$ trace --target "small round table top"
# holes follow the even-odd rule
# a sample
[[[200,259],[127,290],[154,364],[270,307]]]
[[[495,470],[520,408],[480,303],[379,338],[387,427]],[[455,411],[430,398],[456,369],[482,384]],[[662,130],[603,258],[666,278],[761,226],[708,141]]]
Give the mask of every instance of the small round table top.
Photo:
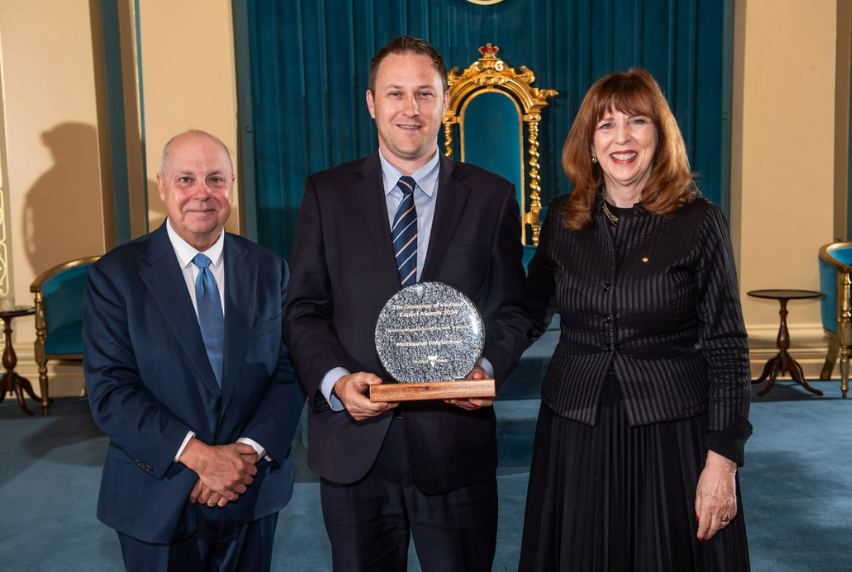
[[[807,290],[791,289],[767,289],[763,290],[754,290],[747,292],[747,295],[758,298],[771,299],[779,300],[780,299],[809,299],[821,297],[823,294],[820,292]]]
[[[0,310],[0,318],[5,319],[29,315],[35,314],[35,307],[31,306],[23,307],[20,306],[10,310]]]

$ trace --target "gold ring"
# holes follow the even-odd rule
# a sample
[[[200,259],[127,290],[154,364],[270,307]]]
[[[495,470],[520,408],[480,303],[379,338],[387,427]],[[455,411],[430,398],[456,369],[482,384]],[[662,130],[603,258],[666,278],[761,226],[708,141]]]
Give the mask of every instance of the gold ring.
[[[721,517],[721,521],[724,522],[729,522],[731,518],[731,514],[729,513],[725,515],[722,515]]]

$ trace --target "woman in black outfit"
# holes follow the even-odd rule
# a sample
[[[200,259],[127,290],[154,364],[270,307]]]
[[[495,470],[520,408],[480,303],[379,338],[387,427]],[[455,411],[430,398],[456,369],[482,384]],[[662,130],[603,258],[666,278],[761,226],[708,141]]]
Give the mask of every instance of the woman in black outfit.
[[[748,420],[750,376],[747,344],[728,229],[721,210],[699,195],[676,121],[658,85],[646,70],[634,69],[602,77],[587,93],[563,149],[563,164],[575,191],[554,201],[543,225],[539,246],[529,266],[527,289],[538,336],[546,329],[554,312],[561,314],[561,336],[542,385],[542,398],[530,478],[520,566],[521,571],[749,571],[749,556],[736,470],[743,464],[744,445],[753,430]]]

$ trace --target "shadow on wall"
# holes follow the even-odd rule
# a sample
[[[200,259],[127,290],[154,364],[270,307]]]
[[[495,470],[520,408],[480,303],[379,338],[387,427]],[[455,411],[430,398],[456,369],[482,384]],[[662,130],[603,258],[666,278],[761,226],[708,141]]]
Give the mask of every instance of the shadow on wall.
[[[28,261],[35,276],[60,263],[87,256],[102,254],[104,250],[103,221],[97,133],[94,125],[72,122],[59,124],[41,136],[44,145],[50,150],[54,164],[43,174],[27,192],[22,216]]]

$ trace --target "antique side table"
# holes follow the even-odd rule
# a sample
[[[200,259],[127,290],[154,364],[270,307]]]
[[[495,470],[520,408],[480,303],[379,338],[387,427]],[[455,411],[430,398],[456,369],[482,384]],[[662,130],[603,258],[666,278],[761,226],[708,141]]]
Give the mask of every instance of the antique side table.
[[[4,324],[5,348],[3,354],[2,362],[5,372],[0,382],[0,403],[4,400],[7,392],[14,391],[20,406],[28,415],[34,415],[33,411],[28,408],[24,400],[24,391],[31,398],[39,402],[41,401],[34,393],[31,383],[25,378],[18,375],[14,368],[17,364],[17,357],[12,344],[12,320],[17,317],[32,315],[36,312],[34,307],[18,307],[17,309],[0,311],[0,317]]]
[[[823,296],[821,292],[791,289],[768,289],[766,290],[755,290],[747,292],[748,296],[757,298],[778,300],[780,304],[780,325],[776,344],[779,350],[778,354],[767,362],[761,376],[756,380],[752,381],[753,384],[760,383],[769,378],[766,386],[758,392],[759,397],[766,394],[773,386],[777,376],[784,373],[789,373],[794,380],[809,391],[820,396],[825,395],[822,391],[812,388],[805,380],[801,366],[787,353],[790,344],[790,340],[786,320],[788,312],[786,308],[788,300],[813,299]]]

